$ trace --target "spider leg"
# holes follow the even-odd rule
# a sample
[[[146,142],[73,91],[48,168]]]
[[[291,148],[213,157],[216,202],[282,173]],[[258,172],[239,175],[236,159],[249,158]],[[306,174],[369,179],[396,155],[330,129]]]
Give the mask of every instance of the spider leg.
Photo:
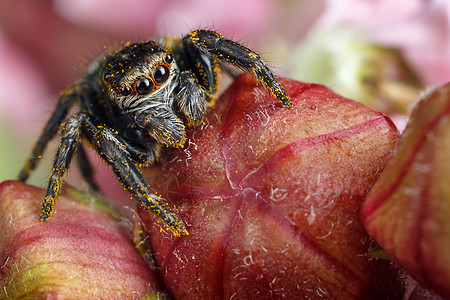
[[[208,97],[207,92],[203,86],[199,84],[197,80],[195,75],[190,71],[183,71],[180,75],[180,83],[179,87],[181,87],[177,93],[178,98],[176,102],[177,108],[185,117],[187,121],[188,125],[198,125],[202,120],[206,112],[207,102]]]
[[[215,56],[208,55],[208,53],[202,49],[190,39],[188,34],[188,37],[184,37],[182,41],[183,45],[183,50],[186,55],[190,68],[195,75],[198,79],[200,85],[204,86],[207,92],[208,100],[214,97],[218,89],[219,85],[218,76],[220,69],[220,65]]]
[[[152,147],[152,151],[145,150],[140,147],[128,143],[122,139],[118,136],[116,137],[120,140],[122,144],[126,145],[127,150],[129,153],[131,158],[140,164],[144,166],[148,166],[153,164],[158,158],[163,146],[160,144],[155,143]],[[87,156],[85,148],[81,145],[77,149],[76,156],[79,168],[81,171],[83,177],[86,181],[92,190],[97,191],[101,190],[98,187],[98,186],[93,177],[94,171],[88,157]]]
[[[96,183],[93,177],[94,172],[91,164],[88,158],[85,150],[82,144],[77,150],[77,159],[78,165],[83,177],[86,181],[91,189],[95,191],[99,191],[98,185]]]
[[[67,122],[62,130],[60,143],[55,157],[53,166],[48,185],[44,200],[42,204],[42,212],[40,218],[43,222],[49,219],[53,213],[54,207],[60,191],[62,180],[69,167],[70,163],[80,141],[80,131],[82,122],[85,117],[81,112],[71,117]]]
[[[228,64],[224,63],[221,63],[220,66],[222,71],[226,73],[229,76],[234,79],[239,76],[242,72],[238,69],[233,67]]]
[[[127,145],[124,140],[118,137],[113,130],[105,126],[96,126],[85,117],[82,126],[83,134],[92,144],[103,159],[111,166],[121,182],[130,193],[132,197],[136,199],[145,207],[164,222],[173,232],[177,236],[184,235],[188,235],[188,232],[183,224],[171,210],[161,197],[158,197],[150,187],[146,179],[138,169],[135,161],[130,157],[137,157],[142,163],[153,161],[158,154],[159,146],[145,154],[138,148],[133,146]]]
[[[125,144],[123,139],[119,138],[112,129],[104,126],[95,126],[88,118],[85,113],[78,113],[71,117],[67,122],[61,134],[61,142],[56,154],[53,167],[45,197],[42,206],[42,213],[40,219],[44,221],[48,220],[52,215],[57,197],[59,193],[62,180],[70,164],[72,158],[80,142],[81,135],[86,136],[103,159],[111,166],[122,183],[132,195],[143,205],[158,217],[173,231],[175,235],[187,235],[188,233],[184,225],[168,207],[166,203],[151,190],[146,180],[135,164],[135,162],[130,156],[137,157],[142,162],[146,162],[153,161],[157,153],[153,151],[145,154],[138,148]]]
[[[264,62],[255,52],[233,41],[224,38],[219,34],[213,31],[203,30],[197,30],[192,32],[183,38],[183,42],[188,53],[191,53],[190,58],[194,55],[198,57],[198,52],[205,54],[209,54],[209,57],[215,58],[238,67],[253,74],[260,83],[271,91],[271,92],[285,107],[291,107],[292,105],[290,98],[286,93],[284,89]],[[204,68],[207,64],[200,64]]]
[[[56,134],[61,126],[61,124],[68,114],[69,110],[77,99],[77,93],[80,85],[75,84],[63,92],[59,98],[57,105],[53,113],[49,119],[33,149],[31,154],[25,163],[18,176],[18,180],[22,181],[26,181],[31,173],[36,167],[39,160],[42,156],[45,149],[48,143]]]
[[[162,151],[164,146],[159,143],[148,144],[148,148],[144,149],[143,147],[136,145],[130,143],[126,141],[118,136],[114,136],[121,144],[125,145],[127,151],[131,159],[137,163],[141,166],[149,166],[154,164],[158,159]]]

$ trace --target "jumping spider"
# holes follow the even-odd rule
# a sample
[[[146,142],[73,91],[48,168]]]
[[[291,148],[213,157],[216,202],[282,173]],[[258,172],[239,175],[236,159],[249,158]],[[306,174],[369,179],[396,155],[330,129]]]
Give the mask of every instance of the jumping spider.
[[[194,126],[201,122],[206,112],[207,104],[213,101],[218,88],[218,73],[220,69],[220,63],[229,63],[245,71],[251,72],[261,84],[267,88],[286,108],[291,106],[291,100],[273,74],[258,55],[249,49],[235,42],[226,39],[216,32],[205,30],[196,30],[181,38],[164,38],[160,44],[152,41],[127,45],[119,51],[108,53],[101,57],[90,66],[84,76],[61,93],[55,109],[19,175],[19,180],[26,181],[30,174],[36,167],[48,142],[56,135],[62,126],[61,138],[54,162],[42,208],[41,220],[46,221],[51,217],[60,189],[63,178],[76,152],[82,175],[92,188],[98,189],[92,177],[92,168],[80,143],[82,138],[88,141],[106,163],[110,165],[121,182],[134,198],[158,217],[178,236],[188,234],[184,225],[168,207],[166,202],[155,194],[138,168],[139,165],[147,166],[152,165],[158,158],[164,147],[182,147],[186,140],[185,125]],[[76,102],[79,107],[79,112],[65,120],[70,109]],[[166,45],[164,49],[159,44]]]

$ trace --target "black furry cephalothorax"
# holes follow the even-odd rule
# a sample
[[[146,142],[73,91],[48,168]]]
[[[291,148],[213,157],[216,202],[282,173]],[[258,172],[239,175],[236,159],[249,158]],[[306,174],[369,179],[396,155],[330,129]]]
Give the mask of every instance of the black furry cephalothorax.
[[[207,106],[214,98],[218,87],[218,73],[220,69],[220,63],[229,63],[251,73],[286,107],[291,107],[291,100],[272,73],[257,54],[243,46],[230,40],[225,39],[215,31],[197,30],[180,39],[165,38],[162,42],[165,48],[152,41],[127,45],[119,51],[107,53],[91,65],[84,76],[68,88],[61,94],[56,107],[19,176],[19,180],[25,181],[36,166],[47,144],[62,126],[61,139],[57,152],[42,208],[41,220],[45,221],[51,217],[63,178],[75,153],[77,157],[84,177],[91,187],[98,189],[92,177],[92,168],[80,143],[82,138],[88,141],[107,164],[111,166],[118,178],[133,197],[158,217],[177,235],[189,234],[184,225],[167,206],[166,202],[155,194],[137,167],[154,164],[164,147],[182,147],[186,139],[185,127],[199,124],[205,115]],[[79,107],[79,112],[66,119],[69,109],[76,103]]]

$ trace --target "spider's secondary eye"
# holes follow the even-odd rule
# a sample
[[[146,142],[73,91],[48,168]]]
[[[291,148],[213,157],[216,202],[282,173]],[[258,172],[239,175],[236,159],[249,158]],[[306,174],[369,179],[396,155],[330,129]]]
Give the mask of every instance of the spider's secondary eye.
[[[104,80],[107,81],[112,77],[111,74],[107,73],[105,74],[104,75]]]
[[[169,75],[169,71],[167,67],[163,65],[160,65],[155,69],[154,74],[154,78],[157,83],[162,83],[166,81],[168,79]]]
[[[151,92],[153,88],[153,85],[151,81],[147,78],[143,77],[144,78],[140,78],[136,84],[136,88],[137,92],[141,95],[145,95]]]
[[[127,96],[131,94],[131,88],[128,86],[123,86],[121,90],[121,92],[123,96]]]
[[[164,61],[167,63],[171,63],[173,60],[173,55],[169,53],[165,56]]]

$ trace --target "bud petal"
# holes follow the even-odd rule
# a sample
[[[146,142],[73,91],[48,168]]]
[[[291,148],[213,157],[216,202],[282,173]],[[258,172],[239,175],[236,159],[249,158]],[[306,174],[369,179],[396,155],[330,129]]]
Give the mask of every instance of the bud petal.
[[[406,129],[399,142],[397,151],[389,163],[382,175],[369,194],[362,210],[362,220],[369,234],[398,262],[404,267],[406,271],[420,283],[446,298],[450,298],[450,165],[450,83],[425,95],[414,109]]]
[[[398,135],[394,125],[387,117],[360,104],[338,96],[325,87],[281,80],[293,101],[293,108],[283,108],[249,75],[243,75],[236,80],[205,119],[205,124],[190,131],[187,145],[182,149],[175,150],[159,167],[158,175],[153,177],[153,187],[177,205],[181,217],[188,226],[189,236],[176,238],[166,231],[152,230],[151,216],[142,211],[142,215],[150,230],[152,245],[166,285],[176,298],[191,298],[214,299],[218,297],[243,299],[289,298],[294,299],[399,299],[403,291],[396,280],[396,270],[386,261],[371,259],[369,252],[377,248],[363,229],[359,220],[360,206],[384,165]]]
[[[40,189],[18,182],[11,181],[0,184],[0,274],[0,298],[23,298],[42,299],[53,298],[90,299],[94,298],[113,299],[165,296],[159,293],[162,289],[156,273],[150,269],[136,250],[127,232],[117,217],[104,206],[84,200],[72,189],[68,188],[66,193],[60,196],[57,211],[51,220],[44,222],[39,222],[40,206],[44,192]]]

